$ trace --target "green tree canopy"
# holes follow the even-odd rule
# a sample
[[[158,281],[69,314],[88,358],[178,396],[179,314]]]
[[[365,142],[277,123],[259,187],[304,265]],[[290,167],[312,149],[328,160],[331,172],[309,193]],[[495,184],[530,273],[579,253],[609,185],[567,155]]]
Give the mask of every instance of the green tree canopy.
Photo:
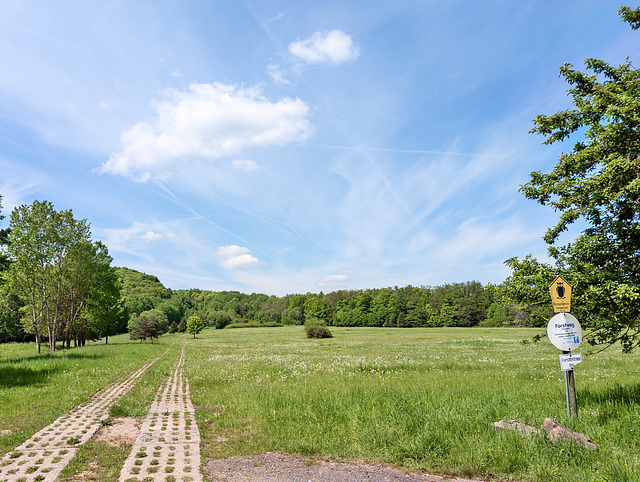
[[[94,332],[100,337],[105,337],[105,343],[108,343],[108,337],[123,330],[127,326],[128,313],[121,299],[121,284],[115,268],[110,265],[112,259],[108,254],[105,246],[98,241],[95,245],[95,260],[91,286],[91,295],[87,307],[87,314],[89,323]]]
[[[195,338],[197,334],[198,334],[204,329],[204,325],[201,319],[197,316],[190,316],[186,323],[186,329],[187,333],[192,334]]]
[[[71,210],[57,212],[49,201],[35,201],[30,205],[22,205],[14,209],[12,213],[7,253],[12,261],[9,267],[9,277],[11,288],[25,303],[25,326],[35,335],[37,348],[39,354],[43,335],[48,335],[50,351],[55,351],[55,344],[62,321],[67,314],[64,309],[67,301],[65,290],[73,257],[71,253],[77,246],[89,241],[90,232],[87,220],[75,220]]]
[[[171,299],[171,291],[162,284],[156,276],[150,275],[128,268],[123,267],[119,267],[115,269],[120,278],[121,286],[121,293],[124,300],[124,304],[131,316],[137,316],[143,312],[158,307],[165,300]]]
[[[139,340],[144,341],[148,338],[153,339],[159,337],[162,333],[157,316],[149,311],[141,314],[134,320],[130,330],[129,336],[131,340]]]

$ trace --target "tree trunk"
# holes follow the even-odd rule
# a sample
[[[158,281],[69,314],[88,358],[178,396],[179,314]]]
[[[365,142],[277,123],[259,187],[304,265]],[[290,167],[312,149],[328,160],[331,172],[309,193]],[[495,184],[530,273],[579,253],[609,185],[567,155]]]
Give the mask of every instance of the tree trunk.
[[[48,341],[50,353],[54,353],[55,351],[55,339],[52,330],[52,329],[49,325],[48,330]]]

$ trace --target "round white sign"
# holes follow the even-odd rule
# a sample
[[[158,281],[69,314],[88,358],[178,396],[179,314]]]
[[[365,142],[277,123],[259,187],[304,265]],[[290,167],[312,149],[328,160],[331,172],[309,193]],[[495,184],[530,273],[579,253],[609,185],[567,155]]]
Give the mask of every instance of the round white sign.
[[[572,315],[568,313],[559,313],[552,317],[547,326],[547,332],[550,342],[559,349],[565,351],[571,351],[576,349],[582,340],[582,332],[581,327],[577,319]]]

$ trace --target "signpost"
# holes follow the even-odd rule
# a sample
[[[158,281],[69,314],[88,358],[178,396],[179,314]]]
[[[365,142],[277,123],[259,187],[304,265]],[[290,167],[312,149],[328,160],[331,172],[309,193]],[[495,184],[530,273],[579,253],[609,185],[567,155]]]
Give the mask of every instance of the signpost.
[[[561,368],[564,374],[567,409],[568,416],[574,415],[577,419],[577,402],[573,367],[582,361],[581,354],[573,354],[572,351],[576,349],[582,340],[582,329],[577,319],[569,313],[571,308],[571,287],[561,276],[557,276],[549,287],[555,314],[548,323],[547,334],[551,343],[564,352],[560,357]]]
[[[566,372],[572,370],[574,366],[582,362],[582,358],[581,354],[573,354],[564,354],[560,355],[561,370]]]
[[[565,351],[571,351],[577,348],[582,339],[582,332],[581,327],[578,321],[572,314],[562,312],[553,316],[549,322],[547,328],[547,334],[551,343],[559,349]]]
[[[551,284],[549,288],[551,294],[552,302],[554,309],[554,313],[569,313],[571,310],[571,287],[561,276],[557,276]]]

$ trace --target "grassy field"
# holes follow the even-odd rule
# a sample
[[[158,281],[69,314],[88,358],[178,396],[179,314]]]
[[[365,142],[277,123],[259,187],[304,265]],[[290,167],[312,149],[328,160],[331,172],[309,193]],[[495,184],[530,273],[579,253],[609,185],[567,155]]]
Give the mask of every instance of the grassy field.
[[[637,370],[640,354],[622,355],[618,349],[587,357],[575,368],[580,420],[567,420],[563,378],[558,359],[559,351],[547,341],[526,345],[521,342],[542,330],[510,329],[401,329],[331,328],[334,339],[307,340],[301,327],[234,330],[206,330],[196,338],[184,335],[166,335],[159,344],[129,343],[126,337],[114,337],[108,345],[94,344],[53,355],[36,356],[34,345],[0,345],[0,430],[12,430],[0,438],[0,453],[6,452],[105,385],[149,359],[163,356],[111,412],[113,416],[145,417],[157,386],[175,364],[182,345],[186,343],[187,371],[201,435],[203,456],[216,458],[275,450],[313,457],[343,457],[385,462],[425,471],[469,477],[491,477],[518,480],[640,480],[640,382]],[[540,427],[547,416],[589,436],[600,448],[596,453],[573,445],[553,445],[543,437],[527,438],[515,433],[499,435],[490,424],[501,419],[515,419]],[[113,449],[90,442],[61,479],[72,480],[89,465],[111,464],[100,479],[117,480],[118,464]]]
[[[188,372],[192,396],[203,437],[202,456],[215,458],[273,450],[316,456],[343,457],[386,462],[415,469],[459,476],[509,478],[521,480],[640,480],[640,383],[637,370],[640,354],[623,355],[616,349],[586,358],[575,370],[580,420],[567,420],[563,375],[559,366],[559,351],[547,341],[534,344],[521,343],[542,330],[510,329],[397,329],[331,328],[335,338],[323,340],[306,340],[300,327],[253,330],[211,330],[188,342]],[[589,436],[601,448],[596,453],[573,445],[553,445],[543,437],[526,438],[517,433],[499,435],[490,424],[501,419],[515,419],[540,427],[547,416]]]

